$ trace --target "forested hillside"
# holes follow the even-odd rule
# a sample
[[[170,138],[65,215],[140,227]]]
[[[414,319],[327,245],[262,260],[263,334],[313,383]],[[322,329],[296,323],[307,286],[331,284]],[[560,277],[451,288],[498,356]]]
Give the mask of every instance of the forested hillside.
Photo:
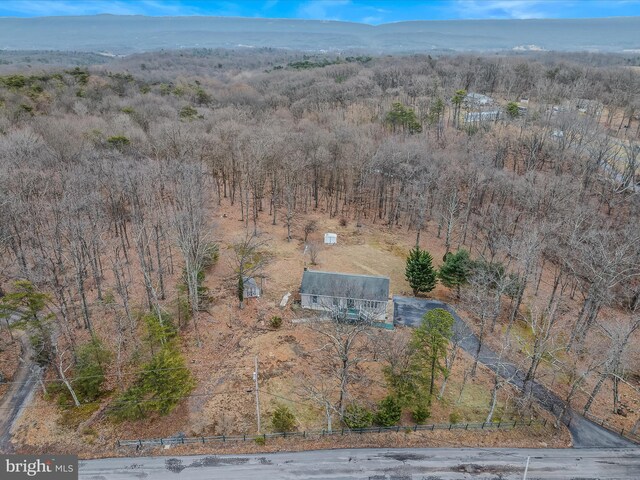
[[[267,417],[283,403],[296,414],[292,428],[343,422],[349,405],[388,408],[378,401],[398,393],[397,370],[407,356],[409,332],[353,332],[352,370],[339,369],[340,352],[325,346],[340,335],[291,321],[309,316],[295,307],[278,308],[283,294],[297,291],[303,266],[391,276],[392,294],[411,292],[404,276],[404,260],[414,244],[432,252],[435,267],[456,255],[473,259],[473,269],[440,275],[440,285],[429,294],[458,306],[484,343],[525,369],[529,387],[534,380],[544,383],[578,411],[594,413],[621,428],[637,428],[640,409],[638,332],[640,325],[640,120],[640,71],[597,56],[478,57],[474,56],[349,57],[313,56],[277,51],[203,50],[139,54],[95,66],[16,68],[0,79],[0,303],[22,315],[9,331],[9,314],[0,338],[1,378],[13,375],[14,337],[26,330],[37,361],[46,371],[32,409],[25,409],[17,440],[28,447],[57,442],[78,430],[87,443],[106,446],[123,437],[256,431],[251,374],[256,353],[265,361],[263,408]],[[460,417],[482,421],[499,413],[505,419],[532,415],[531,391],[517,392],[450,346],[429,405],[407,403],[402,414],[458,422]],[[247,275],[264,279],[265,298],[245,300],[238,286]],[[339,246],[323,250],[318,239],[325,231],[338,231]],[[472,388],[480,403],[465,407],[464,388]],[[475,104],[471,91],[491,97],[490,104]],[[500,111],[488,121],[480,114]]]
[[[354,22],[318,20],[197,16],[93,15],[29,18],[0,18],[0,49],[13,50],[50,50],[100,52],[119,55],[164,49],[215,48],[278,48],[311,52],[342,52],[354,50],[368,53],[383,54],[425,52],[443,52],[517,50],[536,50],[610,52],[627,52],[637,55],[640,46],[637,34],[640,24],[640,17],[583,18],[545,19],[546,18],[418,21],[395,22],[377,25]]]

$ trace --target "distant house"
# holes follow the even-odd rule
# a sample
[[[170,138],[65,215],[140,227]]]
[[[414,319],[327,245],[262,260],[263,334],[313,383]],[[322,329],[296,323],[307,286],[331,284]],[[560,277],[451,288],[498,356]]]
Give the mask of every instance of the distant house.
[[[388,277],[305,270],[304,270],[300,292],[302,308],[331,312],[349,319],[356,319],[374,321],[385,321],[389,295],[389,289],[390,281]]]
[[[500,110],[492,110],[488,111],[469,112],[465,114],[464,119],[465,123],[480,123],[494,121],[498,120],[500,118],[501,114]]]
[[[246,277],[243,279],[244,289],[243,294],[244,298],[258,298],[261,294],[261,290],[256,281],[253,277]]]
[[[482,106],[490,105],[494,103],[494,101],[492,98],[482,94],[471,92],[466,95],[464,102],[469,105]]]
[[[577,99],[575,102],[575,106],[578,111],[582,113],[594,116],[598,116],[602,114],[603,106],[600,102],[594,100],[584,99]]]

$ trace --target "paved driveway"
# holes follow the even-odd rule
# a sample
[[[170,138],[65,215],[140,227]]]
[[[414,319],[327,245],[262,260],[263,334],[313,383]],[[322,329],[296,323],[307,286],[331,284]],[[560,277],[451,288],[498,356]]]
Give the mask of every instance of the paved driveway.
[[[394,296],[394,325],[402,325],[416,328],[420,325],[423,315],[430,310],[437,308],[443,308],[450,312],[455,319],[454,330],[460,337],[460,347],[474,357],[479,347],[479,339],[459,316],[451,306],[441,301],[408,297]],[[634,446],[632,442],[592,422],[574,411],[570,410],[566,414],[564,419],[572,435],[574,447],[580,448],[591,447],[613,448]],[[525,374],[513,365],[500,361],[498,355],[483,345],[480,350],[478,357],[479,362],[506,378],[519,389],[523,390]],[[549,411],[558,412],[562,410],[564,402],[547,388],[534,381],[532,388],[532,394],[537,401]]]

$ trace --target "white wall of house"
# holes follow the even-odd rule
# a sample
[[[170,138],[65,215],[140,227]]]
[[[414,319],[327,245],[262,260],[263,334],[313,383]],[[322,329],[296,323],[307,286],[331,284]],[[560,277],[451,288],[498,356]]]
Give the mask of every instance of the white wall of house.
[[[335,308],[344,309],[360,309],[365,311],[372,316],[375,320],[382,321],[386,320],[386,313],[388,301],[375,301],[359,299],[355,299],[344,297],[335,297],[307,294],[301,294],[301,306],[304,308],[321,311],[330,311]]]

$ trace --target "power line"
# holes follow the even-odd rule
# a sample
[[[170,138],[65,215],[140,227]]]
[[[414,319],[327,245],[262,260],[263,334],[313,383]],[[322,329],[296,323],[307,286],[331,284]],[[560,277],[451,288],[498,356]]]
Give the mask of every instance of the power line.
[[[135,372],[128,372],[120,373],[121,376],[128,375],[126,376],[137,375],[144,373],[159,372],[165,371],[180,370],[186,367],[190,370],[193,370],[188,366],[183,367],[175,367],[158,369],[142,370]],[[92,375],[70,378],[69,380],[71,383],[83,380],[99,378],[110,376],[118,376],[117,372],[109,372],[102,375]],[[251,366],[221,366],[220,369],[229,370],[239,370],[246,369],[250,371]],[[30,382],[28,381],[19,382],[13,381],[8,382],[3,382],[2,385],[24,385]],[[58,383],[62,381],[59,379],[43,379],[41,383]],[[205,367],[210,369],[211,365],[202,364],[196,365],[198,368]]]
[[[197,398],[220,395],[244,393],[254,393],[254,389],[249,389],[245,390],[233,390],[217,392],[210,392],[196,393],[187,395],[175,396],[162,396],[154,397],[144,400],[138,400],[134,399],[118,402],[116,398],[112,400],[117,403],[109,408],[110,411],[115,411],[123,409],[126,405],[142,405],[164,400],[182,400],[192,398]],[[307,405],[307,404],[281,395],[268,392],[263,390],[261,393],[293,403],[301,405]],[[55,405],[48,403],[47,404],[31,405],[27,405],[22,408],[44,408]],[[91,402],[83,402],[80,406],[91,405],[98,405],[104,403],[101,401],[93,401]],[[66,403],[64,404],[56,404],[61,407],[75,407],[74,403]],[[12,410],[12,407],[0,407],[0,411]]]

